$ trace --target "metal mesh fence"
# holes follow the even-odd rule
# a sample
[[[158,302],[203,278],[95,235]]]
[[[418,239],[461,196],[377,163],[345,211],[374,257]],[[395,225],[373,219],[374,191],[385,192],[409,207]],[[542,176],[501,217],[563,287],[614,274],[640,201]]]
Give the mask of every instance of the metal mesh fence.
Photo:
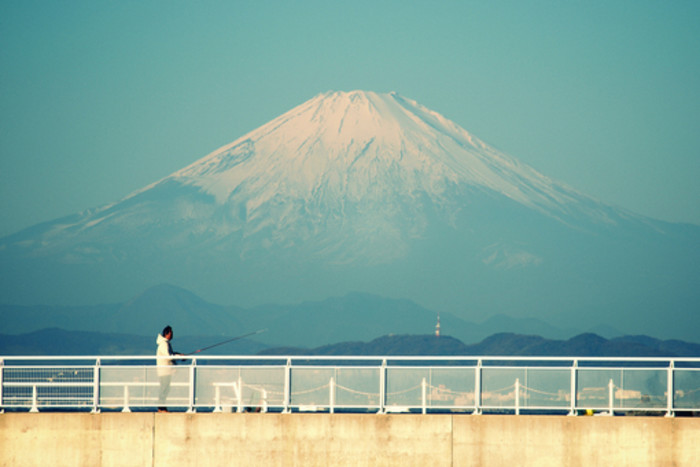
[[[16,406],[36,408],[40,406],[49,407],[90,407],[93,402],[93,377],[94,369],[90,367],[62,367],[39,366],[35,367],[2,367],[2,406]]]

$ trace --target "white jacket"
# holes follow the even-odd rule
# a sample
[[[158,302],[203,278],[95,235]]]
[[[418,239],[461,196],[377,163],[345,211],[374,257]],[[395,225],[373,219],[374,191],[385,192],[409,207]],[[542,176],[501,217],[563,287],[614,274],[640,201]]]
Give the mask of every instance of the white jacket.
[[[175,374],[174,361],[171,357],[174,353],[169,340],[159,334],[157,338],[157,372],[158,376],[163,376]]]

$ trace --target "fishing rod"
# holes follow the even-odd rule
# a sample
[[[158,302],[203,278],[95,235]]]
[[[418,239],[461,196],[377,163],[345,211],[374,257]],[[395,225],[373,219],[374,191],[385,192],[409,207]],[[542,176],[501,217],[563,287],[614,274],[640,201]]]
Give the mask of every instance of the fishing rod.
[[[265,332],[268,330],[266,329],[259,330],[242,335],[229,339],[223,341],[203,348],[197,350],[185,355],[191,355],[196,354],[201,352],[221,345],[247,337]]]

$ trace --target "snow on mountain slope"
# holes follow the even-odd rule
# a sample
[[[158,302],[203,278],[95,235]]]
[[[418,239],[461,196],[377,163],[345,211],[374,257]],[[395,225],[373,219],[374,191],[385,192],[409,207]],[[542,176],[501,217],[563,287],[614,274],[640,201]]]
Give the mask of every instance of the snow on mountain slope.
[[[157,248],[202,248],[206,245],[236,251],[243,259],[255,251],[304,247],[306,256],[337,264],[392,261],[408,254],[411,239],[423,238],[437,223],[452,227],[465,208],[483,198],[501,197],[567,224],[612,223],[628,214],[604,205],[542,175],[530,167],[498,151],[439,114],[397,94],[356,91],[323,93],[287,112],[272,121],[169,176],[130,195],[120,202],[53,223],[41,235],[22,240],[40,255],[60,251],[67,262],[125,254],[134,246],[115,250],[110,243],[123,243],[125,237],[151,237]],[[517,256],[520,260],[497,264],[539,263],[538,257],[524,250]]]
[[[129,253],[105,247],[105,241],[123,242],[123,237],[151,237],[157,248],[202,248],[206,245],[237,252],[241,258],[273,248],[303,248],[306,256],[335,264],[388,262],[408,254],[411,240],[424,237],[438,223],[452,227],[463,209],[483,197],[501,197],[570,225],[579,225],[582,218],[588,223],[614,223],[622,214],[542,175],[530,167],[494,149],[444,117],[400,95],[357,91],[323,93],[177,172],[115,203],[54,224],[39,238],[24,240],[45,254],[62,249],[65,260],[81,261]],[[533,253],[522,252],[519,263],[537,264],[539,260]]]
[[[497,151],[441,115],[395,93],[385,94],[358,91],[323,93],[175,173],[135,193],[119,203],[96,211],[81,221],[81,229],[117,222],[129,230],[158,219],[161,224],[172,224],[182,237],[207,234],[209,241],[221,241],[232,235],[244,238],[240,254],[266,245],[295,246],[315,238],[318,246],[311,256],[334,256],[331,262],[342,263],[362,258],[382,262],[406,255],[407,239],[422,237],[431,223],[429,210],[437,211],[444,222],[450,223],[469,200],[468,192],[503,197],[569,224],[575,224],[583,217],[588,222],[614,223],[623,212],[611,209],[543,175],[515,159]],[[165,198],[168,206],[146,216],[143,198],[152,204],[152,197]],[[211,196],[214,203],[176,193],[175,186],[194,187],[199,195]],[[174,243],[180,241],[172,234],[168,235]]]
[[[357,91],[348,93],[334,92],[319,95],[169,177],[200,187],[215,197],[220,204],[241,197],[240,190],[248,197],[247,207],[253,210],[280,195],[309,200],[323,194],[327,198],[346,198],[349,202],[367,198],[381,198],[388,191],[403,195],[424,191],[436,202],[444,197],[447,185],[464,183],[498,192],[525,205],[557,212],[580,195],[554,182],[522,163],[493,149],[444,117],[396,93],[384,94]]]

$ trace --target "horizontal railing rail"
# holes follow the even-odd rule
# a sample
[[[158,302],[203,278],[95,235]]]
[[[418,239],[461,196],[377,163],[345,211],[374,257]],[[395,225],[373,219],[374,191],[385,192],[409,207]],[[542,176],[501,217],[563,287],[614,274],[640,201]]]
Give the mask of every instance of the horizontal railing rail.
[[[156,356],[0,356],[0,410],[28,411],[67,410],[120,410],[126,412],[158,408],[193,411],[238,412],[355,411],[385,413],[393,412],[520,413],[604,414],[627,413],[673,415],[679,412],[700,412],[700,358],[614,357],[408,356],[247,356],[176,357],[175,365],[158,366]]]

